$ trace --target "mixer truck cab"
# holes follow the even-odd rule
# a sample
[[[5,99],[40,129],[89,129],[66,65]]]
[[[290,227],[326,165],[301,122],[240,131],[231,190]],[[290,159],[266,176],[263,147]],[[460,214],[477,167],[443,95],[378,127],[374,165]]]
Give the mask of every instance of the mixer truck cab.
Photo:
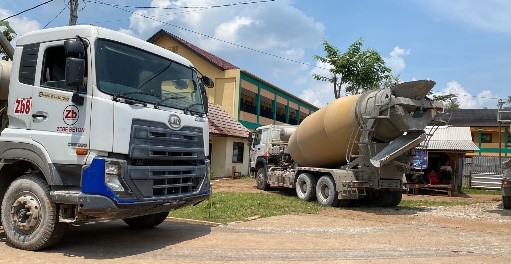
[[[268,162],[268,158],[271,158],[275,155],[269,155],[283,151],[287,141],[296,128],[298,126],[288,125],[267,125],[256,128],[253,132],[250,133],[249,140],[251,144],[250,153],[250,168],[252,172],[257,172],[260,168],[265,166]]]
[[[12,71],[8,62],[2,62],[0,99],[5,110],[2,117],[2,130],[0,138],[0,182],[1,220],[8,244],[20,249],[37,250],[50,246],[61,238],[67,223],[103,219],[123,219],[128,225],[136,227],[153,227],[163,222],[170,210],[188,205],[194,205],[208,198],[210,191],[208,172],[208,130],[206,86],[213,87],[213,82],[205,76],[199,77],[198,72],[189,61],[178,55],[139,39],[117,32],[93,26],[75,26],[42,30],[26,34],[18,39],[12,59]],[[5,78],[10,71],[10,84]]]

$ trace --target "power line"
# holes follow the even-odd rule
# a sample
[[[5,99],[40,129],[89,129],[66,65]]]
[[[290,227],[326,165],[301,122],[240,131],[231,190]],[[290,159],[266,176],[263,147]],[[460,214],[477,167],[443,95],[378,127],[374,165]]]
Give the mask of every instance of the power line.
[[[68,6],[64,6],[63,10],[62,8],[61,10],[57,15],[46,24],[43,28],[44,29],[59,16],[67,7]]]
[[[194,6],[174,7],[161,7],[143,6],[139,6],[133,8],[142,9],[165,9],[169,10],[176,9],[207,9],[223,7],[227,7],[241,5],[245,5],[261,3],[273,2],[276,0],[261,0],[259,1],[252,1],[240,2],[228,4],[219,5],[207,6]]]
[[[245,5],[263,3],[274,2],[277,0],[261,0],[257,1],[245,1],[227,4],[220,5],[206,6],[187,6],[175,7],[153,6],[140,6],[120,5],[104,3],[106,4],[117,7],[124,8],[145,9],[163,9],[168,10],[189,9],[200,9],[198,10],[217,8],[234,6],[241,5]],[[95,0],[84,0],[84,2],[98,3]]]
[[[203,33],[199,32],[180,26],[176,25],[147,16],[137,13],[134,11],[128,10],[118,5],[114,5],[100,1],[96,0],[89,0],[89,2],[109,6],[120,10],[126,12],[157,22],[183,30],[192,33],[218,41],[224,43],[240,48],[248,50],[265,55],[280,59],[287,61],[296,63],[317,68],[325,69],[329,69],[321,67],[309,63],[287,58],[282,56],[263,51],[236,43],[217,38]]]
[[[21,14],[34,9],[49,3],[53,1],[54,0],[50,0],[48,1],[47,1],[43,3],[30,8],[13,15],[10,16],[6,18],[2,19],[2,21],[4,21],[13,17],[15,17]]]

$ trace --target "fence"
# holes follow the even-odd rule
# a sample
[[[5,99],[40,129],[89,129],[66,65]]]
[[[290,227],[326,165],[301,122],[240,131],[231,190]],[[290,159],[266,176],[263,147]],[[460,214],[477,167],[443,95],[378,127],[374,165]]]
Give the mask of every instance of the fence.
[[[463,187],[471,187],[485,189],[500,189],[501,182],[503,175],[502,165],[500,161],[505,162],[510,158],[503,158],[500,160],[499,157],[472,157],[470,158],[465,158],[464,164],[465,164],[463,171]]]

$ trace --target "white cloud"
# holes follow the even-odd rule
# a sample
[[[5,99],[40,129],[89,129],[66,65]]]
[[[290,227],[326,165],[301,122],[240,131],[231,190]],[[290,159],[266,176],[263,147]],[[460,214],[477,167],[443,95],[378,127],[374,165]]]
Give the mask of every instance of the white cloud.
[[[15,31],[16,32],[16,36],[18,37],[26,33],[37,30],[41,28],[41,27],[38,21],[28,19],[28,18],[20,16],[18,16],[9,19],[9,24]],[[0,9],[0,17],[7,17],[13,15],[14,13],[9,10],[4,9]]]
[[[245,29],[253,23],[257,23],[249,17],[243,17],[237,16],[232,19],[221,24],[216,28],[214,36],[220,38],[220,39],[232,42],[237,42],[240,30]]]
[[[424,5],[435,13],[447,19],[464,23],[483,30],[511,34],[511,15],[511,1],[503,0],[487,0],[483,1],[465,0],[448,1],[442,0],[420,0]]]
[[[398,75],[401,71],[405,69],[406,65],[404,57],[411,54],[410,49],[404,50],[406,49],[401,48],[397,46],[389,53],[390,57],[388,57],[384,58],[386,65],[391,68],[394,74],[394,75]]]
[[[496,108],[496,104],[499,97],[495,95],[489,90],[484,90],[477,94],[473,95],[466,90],[461,84],[455,81],[447,82],[447,86],[438,92],[434,92],[433,94],[438,95],[443,95],[452,93],[458,96],[458,100],[460,104],[460,108],[469,109],[481,109],[485,107],[490,108]]]
[[[317,81],[312,78],[305,79],[309,81],[302,86],[309,88],[304,89],[299,97],[304,100],[318,107],[322,107],[326,105],[336,98],[334,98],[333,84],[327,82]],[[316,67],[311,70],[308,76],[312,76],[314,74],[318,74],[324,76],[328,76],[331,74],[328,70],[332,66],[318,61],[316,63]]]

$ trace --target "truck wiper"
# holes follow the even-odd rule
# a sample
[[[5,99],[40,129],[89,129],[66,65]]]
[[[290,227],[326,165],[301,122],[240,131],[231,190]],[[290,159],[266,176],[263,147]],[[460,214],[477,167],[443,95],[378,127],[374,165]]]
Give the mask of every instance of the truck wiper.
[[[120,97],[125,97],[126,95],[137,94],[150,95],[148,96],[157,97],[153,94],[142,91],[132,91],[130,92],[120,92],[113,95],[113,100],[117,102]],[[128,99],[134,100],[136,100],[132,98],[130,98]]]
[[[174,95],[176,96],[170,96],[162,99],[157,102],[154,106],[154,108],[158,109],[159,105],[164,102],[170,100],[179,99],[183,99],[187,97],[183,96],[180,96]]]
[[[187,112],[199,114],[203,114],[201,112],[197,111],[190,110],[190,108],[194,107],[192,106],[201,105],[201,106],[204,104],[200,103],[193,103],[189,105],[184,108],[183,111],[186,115]]]

